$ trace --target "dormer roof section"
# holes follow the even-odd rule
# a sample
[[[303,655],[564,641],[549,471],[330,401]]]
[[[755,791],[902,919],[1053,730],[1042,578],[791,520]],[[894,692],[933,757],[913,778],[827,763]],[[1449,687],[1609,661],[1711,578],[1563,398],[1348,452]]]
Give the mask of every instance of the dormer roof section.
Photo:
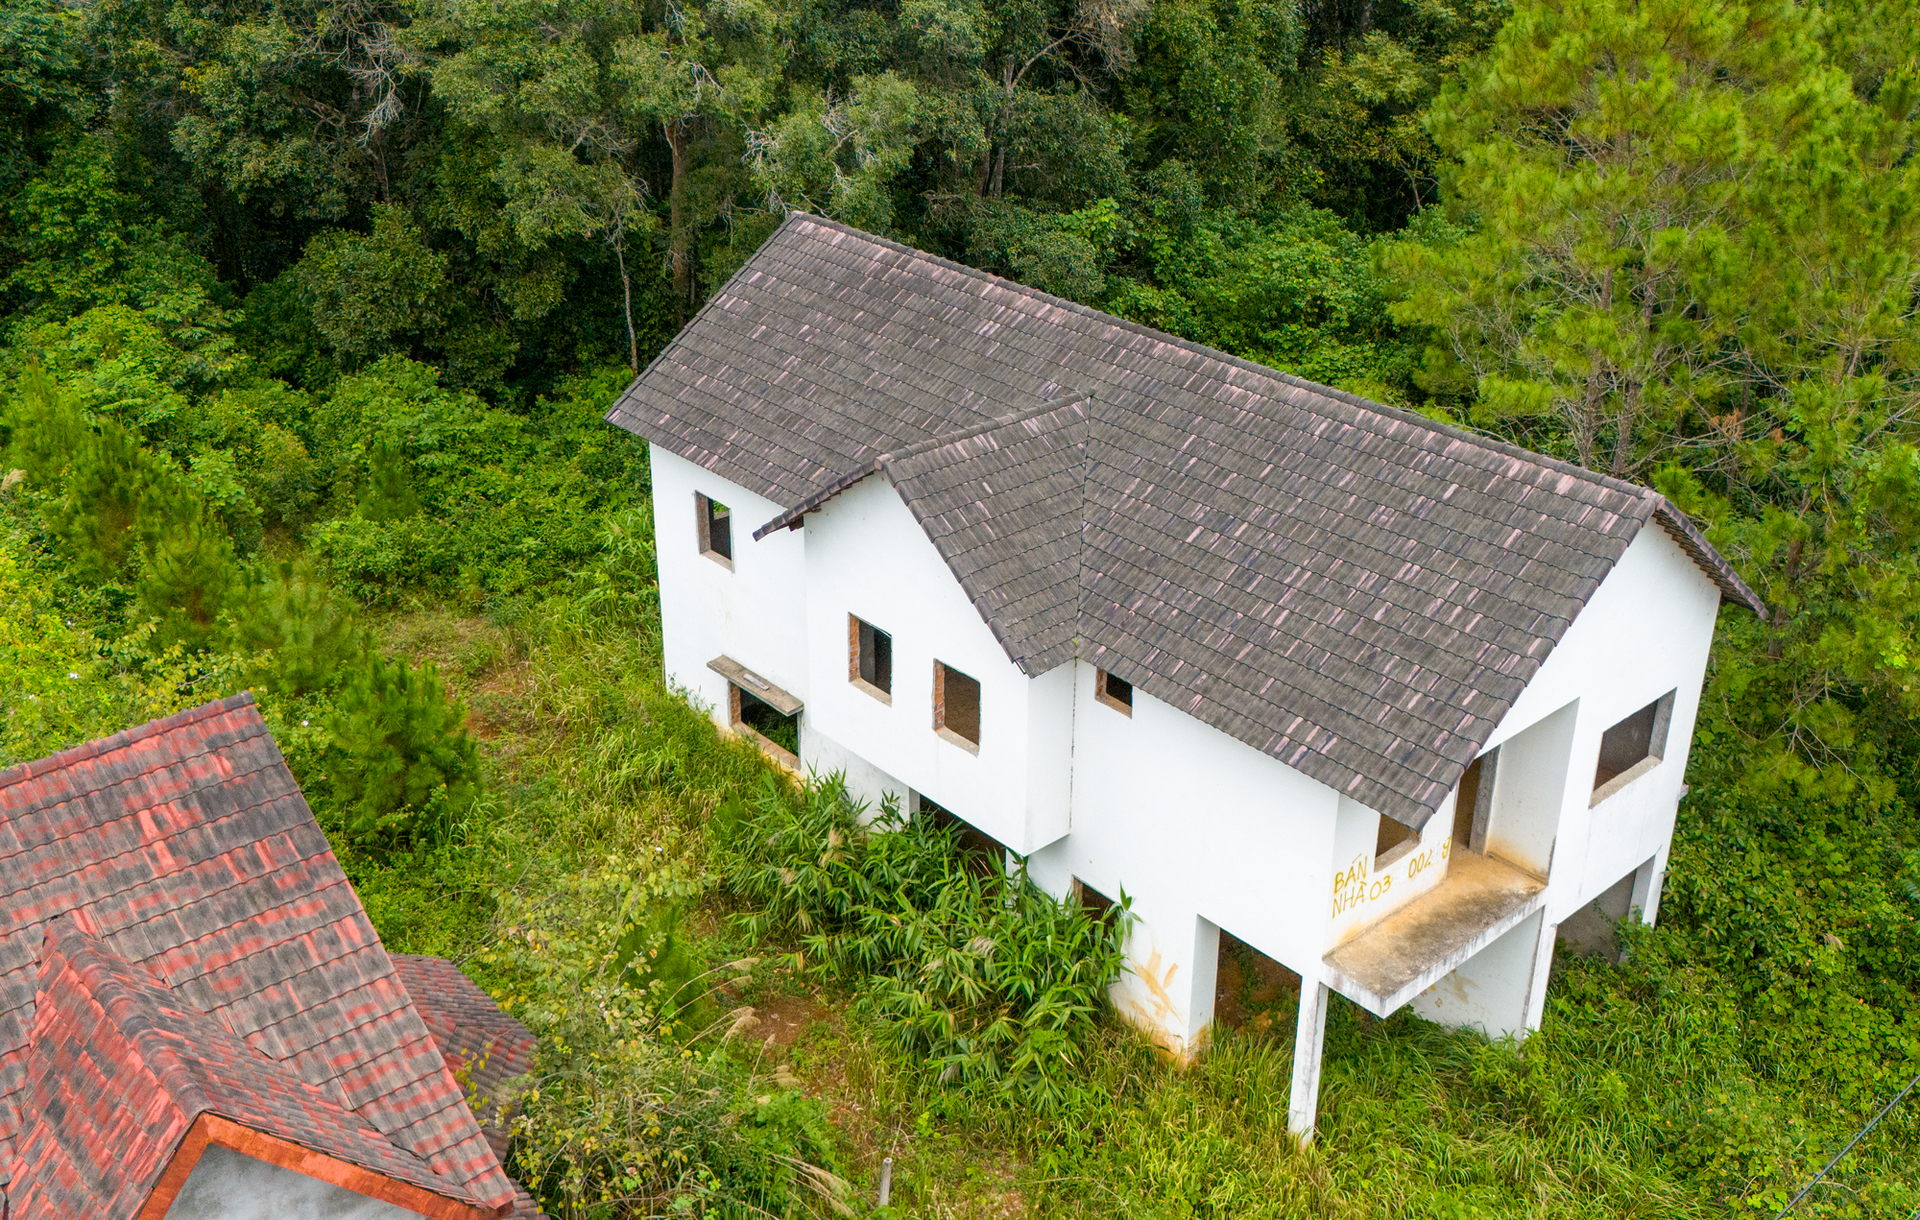
[[[250,1153],[289,1148],[308,1167],[338,1166],[328,1180],[343,1178],[410,1210],[468,1220],[491,1214],[470,1195],[305,1081],[242,1042],[218,1019],[180,1002],[155,975],[120,958],[81,930],[73,915],[50,923],[40,954],[28,1070],[31,1105],[41,1117],[20,1146],[21,1173],[8,1186],[14,1215],[26,1220],[87,1216],[130,1217],[144,1212],[178,1156],[195,1154],[188,1136],[197,1124],[239,1129]]]

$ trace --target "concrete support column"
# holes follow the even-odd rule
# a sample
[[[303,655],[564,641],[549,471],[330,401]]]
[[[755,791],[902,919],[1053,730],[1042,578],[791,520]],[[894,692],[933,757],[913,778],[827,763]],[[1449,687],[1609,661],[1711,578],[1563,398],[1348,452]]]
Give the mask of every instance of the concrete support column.
[[[1325,1026],[1330,990],[1324,983],[1302,979],[1289,1103],[1289,1129],[1304,1146],[1311,1140],[1317,1121],[1317,1105],[1323,1055]]]
[[[1204,918],[1196,916],[1192,961],[1187,990],[1187,1035],[1185,1041],[1186,1057],[1190,1058],[1204,1048],[1209,1039],[1214,1018],[1219,954],[1219,927]]]
[[[1648,926],[1654,926],[1668,859],[1669,849],[1664,844],[1657,854],[1641,866],[1633,875],[1631,909],[1638,909],[1641,921]]]
[[[1517,1036],[1522,1038],[1539,1028],[1544,1018],[1544,1009],[1552,959],[1556,944],[1558,924],[1549,922],[1543,910],[1537,917],[1538,929],[1533,948],[1533,958],[1528,983],[1523,1022]]]

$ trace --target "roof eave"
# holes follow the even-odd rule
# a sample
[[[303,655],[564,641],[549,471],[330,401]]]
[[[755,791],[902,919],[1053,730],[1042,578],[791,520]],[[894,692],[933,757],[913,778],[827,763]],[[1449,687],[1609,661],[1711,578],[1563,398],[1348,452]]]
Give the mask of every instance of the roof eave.
[[[1755,613],[1763,621],[1769,620],[1770,614],[1765,602],[1738,574],[1732,566],[1706,539],[1685,514],[1656,492],[1648,491],[1647,495],[1654,501],[1653,517],[1674,541],[1719,588],[1725,596]]]

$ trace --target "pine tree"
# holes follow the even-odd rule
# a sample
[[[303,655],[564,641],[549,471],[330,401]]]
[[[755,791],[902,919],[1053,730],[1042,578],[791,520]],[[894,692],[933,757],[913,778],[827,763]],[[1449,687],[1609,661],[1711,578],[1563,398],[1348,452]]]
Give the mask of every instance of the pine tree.
[[[1446,184],[1448,205],[1469,232],[1451,245],[1402,244],[1387,260],[1409,294],[1398,312],[1439,339],[1428,371],[1467,377],[1479,396],[1475,419],[1627,478],[1649,479],[1696,517],[1772,608],[1769,618],[1729,617],[1702,726],[1760,743],[1750,779],[1834,791],[1872,780],[1876,742],[1920,714],[1920,688],[1909,677],[1920,640],[1920,464],[1907,421],[1920,403],[1920,167],[1912,159],[1920,85],[1911,66],[1851,74],[1828,62],[1822,12],[1776,0],[1533,0],[1518,7],[1481,72],[1445,91],[1432,112],[1436,139],[1456,163]]]
[[[1703,311],[1698,269],[1746,217],[1748,178],[1794,134],[1792,116],[1848,101],[1846,77],[1821,65],[1813,17],[1784,0],[1732,3],[1721,0],[1539,0],[1517,7],[1483,69],[1443,89],[1429,120],[1442,150],[1456,160],[1444,181],[1449,206],[1473,226],[1468,236],[1450,247],[1402,245],[1392,261],[1411,291],[1399,317],[1433,327],[1478,384],[1481,420],[1541,416],[1579,464],[1636,478],[1659,455],[1689,409],[1713,404],[1729,390],[1729,372],[1722,358],[1729,320]]]
[[[339,695],[332,730],[333,744],[329,775],[336,814],[352,843],[377,851],[408,849],[445,841],[477,797],[479,781],[477,746],[464,728],[464,709],[449,699],[433,665],[416,668],[370,654]]]
[[[218,619],[236,577],[236,563],[230,542],[223,527],[201,497],[176,484],[142,497],[135,522],[143,540],[135,588],[141,612],[159,622],[153,641],[158,648],[178,644],[193,652],[214,642]]]
[[[352,604],[317,573],[310,562],[286,562],[240,587],[233,598],[229,639],[232,649],[264,658],[247,675],[248,684],[283,695],[300,696],[330,688],[346,680],[366,645]]]
[[[142,447],[136,435],[114,420],[90,421],[53,380],[37,368],[29,370],[5,415],[9,460],[25,471],[30,485],[50,494],[41,507],[50,533],[61,542],[76,576],[91,583],[122,580],[137,555],[143,506],[156,495],[163,494],[168,480],[162,464]]]

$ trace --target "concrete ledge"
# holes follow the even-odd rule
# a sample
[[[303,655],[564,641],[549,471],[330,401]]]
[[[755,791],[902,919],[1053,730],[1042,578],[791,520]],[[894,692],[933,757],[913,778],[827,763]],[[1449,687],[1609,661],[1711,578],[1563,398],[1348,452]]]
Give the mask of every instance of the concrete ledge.
[[[1324,957],[1328,986],[1381,1018],[1391,1014],[1544,906],[1546,883],[1530,873],[1490,857],[1457,849],[1450,858],[1448,875],[1439,886],[1346,941]]]
[[[729,657],[723,655],[708,662],[708,668],[761,699],[782,715],[790,716],[802,711],[802,701]]]

